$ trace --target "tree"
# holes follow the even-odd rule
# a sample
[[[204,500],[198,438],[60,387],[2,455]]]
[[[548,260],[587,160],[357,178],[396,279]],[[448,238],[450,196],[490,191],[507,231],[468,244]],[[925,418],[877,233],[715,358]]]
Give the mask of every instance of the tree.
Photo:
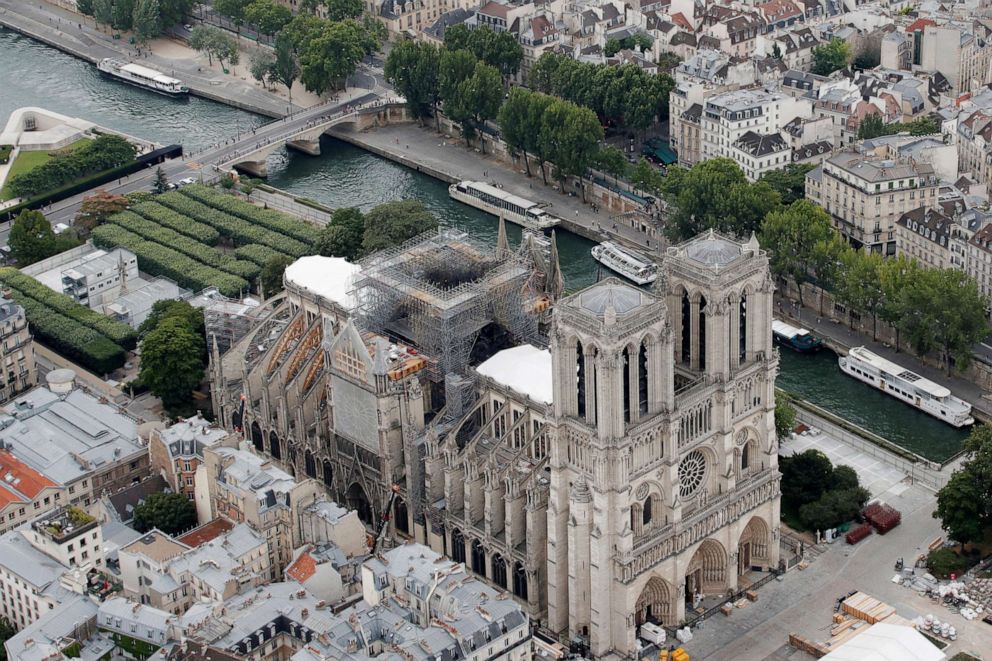
[[[669,216],[666,231],[672,241],[683,241],[711,228],[740,236],[746,236],[759,230],[762,219],[781,204],[779,196],[766,182],[749,183],[735,162],[726,158],[714,158],[697,164],[689,170],[676,166],[670,167],[664,181],[663,194],[669,205]]]
[[[145,43],[149,40],[161,34],[161,12],[159,0],[137,0],[134,9],[132,22],[136,36],[139,42]]]
[[[330,221],[321,231],[317,243],[318,255],[342,257],[351,261],[357,260],[362,255],[362,247],[365,224],[365,217],[358,208],[339,208],[334,212]]]
[[[631,170],[630,179],[631,183],[640,191],[657,197],[662,195],[665,183],[665,178],[656,166],[655,166],[645,158],[641,157]]]
[[[760,178],[773,189],[778,192],[784,205],[790,205],[794,202],[805,198],[805,182],[806,176],[815,166],[811,164],[789,164],[783,168],[770,171]]]
[[[6,618],[0,617],[0,661],[6,661],[7,657],[5,645],[5,642],[17,634],[17,630]]]
[[[796,510],[803,505],[816,501],[829,489],[833,478],[833,467],[827,456],[818,450],[810,449],[801,453],[786,457],[780,457],[779,469],[782,474],[781,486],[783,506]]]
[[[850,60],[850,46],[845,40],[834,38],[828,42],[821,44],[813,49],[813,73],[819,75],[826,76],[840,69],[845,68]]]
[[[356,18],[362,14],[363,8],[361,0],[318,0],[325,8],[328,20],[337,21]]]
[[[836,288],[837,298],[849,307],[871,316],[873,320],[873,339],[877,339],[877,318],[885,301],[883,289],[881,285],[881,270],[885,259],[879,252],[851,251],[844,255],[843,264]]]
[[[833,469],[831,488],[835,490],[843,490],[855,488],[860,485],[859,478],[856,471],[850,466],[844,465],[836,465]]]
[[[880,113],[874,112],[864,117],[859,125],[857,136],[859,140],[864,140],[890,134],[890,132],[883,119]]]
[[[113,0],[93,0],[93,16],[96,23],[110,26],[113,21]]]
[[[783,394],[776,394],[776,406],[774,414],[774,418],[777,438],[780,442],[789,438],[796,426],[796,411],[790,396]]]
[[[618,185],[618,179],[622,177],[626,177],[630,169],[630,165],[624,152],[615,146],[607,145],[599,149],[595,155],[593,161],[593,166],[605,173],[614,177],[614,183]]]
[[[73,226],[81,238],[86,238],[93,229],[103,223],[110,217],[126,209],[129,203],[127,198],[98,189],[94,194],[84,197],[73,222]]]
[[[906,333],[917,352],[922,355],[932,350],[939,350],[946,370],[949,375],[953,366],[963,370],[969,365],[972,358],[972,347],[988,333],[987,309],[988,301],[980,292],[974,280],[957,269],[925,269],[900,292],[898,304],[901,313],[897,322],[902,332]]]
[[[178,319],[195,335],[203,338],[203,358],[206,359],[206,346],[205,323],[203,309],[194,307],[186,301],[175,299],[163,299],[155,302],[147,316],[138,329],[139,337],[144,338],[164,321],[168,319]]]
[[[252,53],[249,62],[249,69],[253,78],[265,85],[271,80],[276,62],[276,55],[270,51],[263,49],[259,49]]]
[[[848,489],[827,491],[818,500],[799,507],[799,518],[809,530],[826,530],[852,520],[857,517],[870,495],[868,491],[862,487],[858,486]]]
[[[511,32],[495,32],[486,25],[471,29],[461,23],[447,28],[444,33],[444,46],[449,51],[468,50],[478,59],[498,69],[503,76],[509,76],[517,72],[523,57],[523,48]]]
[[[263,297],[269,298],[283,291],[283,277],[286,269],[292,262],[291,258],[283,255],[271,257],[262,268],[259,279]]]
[[[873,48],[869,47],[864,49],[854,58],[853,67],[860,70],[870,70],[880,65],[880,48]]]
[[[133,516],[132,527],[140,533],[144,533],[157,528],[168,535],[177,535],[194,527],[197,523],[197,515],[195,506],[192,501],[183,494],[161,492],[149,495],[135,507]]]
[[[540,136],[550,160],[554,163],[559,179],[563,182],[568,176],[583,177],[591,164],[603,138],[603,129],[596,116],[591,110],[563,100],[555,100],[547,108],[544,114],[540,131]],[[585,201],[585,186],[582,186],[582,194]]]
[[[245,23],[247,8],[251,4],[251,0],[213,0],[213,8],[220,14],[231,20],[235,25],[238,36],[240,38],[240,27]]]
[[[50,256],[56,253],[56,237],[49,222],[41,212],[30,210],[23,210],[14,222],[10,230],[8,242],[13,256],[21,266],[25,266]]]
[[[190,35],[189,44],[193,49],[208,56],[208,60],[211,65],[216,52],[227,37],[220,29],[210,26],[201,24],[193,28]]]
[[[280,33],[276,38],[274,51],[275,59],[270,75],[275,80],[287,87],[289,102],[292,103],[292,87],[300,72],[299,64],[290,38]]]
[[[410,112],[423,124],[423,119],[432,113],[436,113],[436,108],[439,101],[439,76],[440,54],[436,46],[428,41],[404,40],[395,45],[387,57],[384,68],[385,77],[405,99]]]
[[[977,483],[966,467],[954,472],[948,482],[937,494],[937,507],[933,514],[934,518],[940,519],[942,527],[948,534],[949,538],[961,544],[963,550],[964,544],[983,541],[988,524],[988,506],[982,501],[983,495],[982,485]]]
[[[439,69],[439,97],[445,104],[445,110],[448,114],[447,104],[457,105],[458,101],[457,97],[460,84],[474,74],[477,59],[469,50],[457,50],[453,51],[445,49],[440,52]]]
[[[211,40],[211,52],[223,68],[225,60],[233,66],[238,64],[240,59],[240,51],[237,41],[233,39],[225,32],[221,30],[214,30]]]
[[[353,74],[358,62],[365,56],[364,31],[355,21],[330,22],[326,21],[310,42],[304,45],[299,55],[301,73],[300,79],[308,90],[319,95],[330,89],[341,89],[349,76]]]
[[[770,269],[776,277],[793,282],[799,291],[801,303],[803,298],[802,285],[815,277],[821,243],[829,241],[834,235],[829,216],[822,208],[803,198],[786,207],[768,213],[761,224],[760,241],[770,255]]]
[[[919,272],[922,268],[917,261],[903,254],[886,259],[880,273],[880,280],[883,291],[883,304],[878,313],[880,318],[894,327],[896,332],[896,351],[900,351],[900,343],[901,331],[899,322],[903,314],[901,295],[902,291],[917,281]]]
[[[474,134],[477,127],[483,127],[486,121],[496,117],[503,99],[501,75],[495,67],[480,61],[476,63],[473,74],[459,85],[454,104],[456,109],[455,114],[463,124],[463,133],[468,140]],[[484,137],[481,143],[483,155],[485,153],[485,142]],[[465,122],[466,117],[470,123]]]
[[[159,0],[160,8],[161,26],[164,28],[172,27],[183,22],[187,15],[191,13],[193,7],[196,3],[196,0]]]
[[[121,30],[130,30],[133,26],[133,19],[136,0],[114,0],[112,10],[112,23],[114,28]]]
[[[604,46],[604,53],[607,57],[611,57],[615,55],[622,47],[620,41],[615,38],[608,38]]]
[[[774,42],[771,57],[778,60],[782,60],[783,54],[779,45],[778,42]]]
[[[141,347],[141,368],[139,374],[141,381],[148,386],[150,391],[161,399],[166,410],[174,414],[186,411],[189,407],[193,391],[201,383],[204,373],[204,367],[201,357],[204,350],[204,339],[195,334],[184,319],[176,317],[167,317],[144,337]]]
[[[94,12],[94,0],[77,0],[76,4],[76,8],[79,13],[88,16],[93,16]]]
[[[664,72],[669,73],[675,69],[682,61],[682,59],[677,53],[670,51],[664,51],[659,54],[658,61],[659,69]]]
[[[155,192],[161,194],[169,190],[169,186],[168,177],[160,165],[155,172],[155,179],[153,185]]]
[[[271,37],[276,34],[293,19],[292,12],[289,8],[272,0],[253,0],[245,9],[245,20],[254,27],[260,33]]]
[[[424,232],[435,229],[438,224],[437,220],[420,201],[409,199],[381,204],[369,211],[365,216],[365,224],[363,238],[363,253],[370,254],[382,249],[398,245]]]

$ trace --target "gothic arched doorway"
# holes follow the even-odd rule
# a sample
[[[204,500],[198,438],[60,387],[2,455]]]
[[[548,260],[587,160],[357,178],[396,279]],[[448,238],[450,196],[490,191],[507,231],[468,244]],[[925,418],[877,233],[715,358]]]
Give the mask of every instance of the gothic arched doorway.
[[[738,543],[738,575],[742,575],[749,571],[753,565],[768,565],[768,548],[770,535],[767,524],[760,518],[756,516],[749,521],[742,534]]]
[[[671,625],[673,617],[673,592],[668,583],[662,578],[655,576],[648,581],[637,600],[635,607],[635,622],[638,627],[646,622],[657,623],[664,625]]]
[[[721,594],[727,589],[727,555],[722,545],[715,540],[707,539],[697,549],[689,563],[685,579],[685,596],[687,603],[693,603],[695,595],[714,595]]]
[[[373,525],[374,519],[371,505],[364,490],[360,484],[356,482],[349,487],[346,493],[346,501],[348,508],[356,511],[360,519],[367,525]]]

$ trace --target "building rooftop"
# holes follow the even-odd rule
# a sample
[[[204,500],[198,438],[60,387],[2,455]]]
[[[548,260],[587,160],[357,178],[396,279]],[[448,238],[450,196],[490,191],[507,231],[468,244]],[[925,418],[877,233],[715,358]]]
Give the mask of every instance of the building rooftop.
[[[58,486],[42,474],[22,462],[8,450],[0,450],[0,510],[12,503],[28,503],[32,501],[46,489]]]
[[[66,485],[111,463],[144,453],[146,450],[138,435],[136,420],[113,406],[78,388],[65,395],[57,395],[43,385],[23,394],[0,412],[0,443],[22,461],[55,482]]]
[[[538,402],[549,404],[553,402],[553,377],[551,353],[548,349],[542,349],[526,344],[500,351],[479,365],[475,370],[480,374]]]
[[[198,527],[191,531],[176,538],[176,540],[193,548],[198,547],[206,543],[211,541],[233,529],[234,524],[226,519],[222,518],[216,518],[211,521]]]
[[[221,447],[215,450],[222,460],[224,466],[218,484],[219,488],[244,492],[254,494],[261,511],[278,506],[289,506],[288,494],[296,485],[295,479],[288,473],[266,459],[250,452],[233,448]]]
[[[141,554],[158,563],[164,563],[190,549],[188,545],[179,542],[157,529],[149,532],[136,541],[122,548],[121,551],[136,554]]]
[[[11,300],[6,298],[0,297],[0,322],[4,322],[11,318],[22,318],[24,314],[23,308]]]
[[[67,592],[59,587],[59,577],[71,570],[32,545],[20,529],[9,532],[0,537],[0,565],[9,572],[16,575],[33,589],[39,591]]]
[[[356,275],[361,269],[359,265],[353,264],[342,258],[313,255],[300,258],[286,268],[284,277],[287,284],[294,285],[303,291],[308,291],[329,301],[336,303],[347,310],[351,309],[357,304],[351,293]]]
[[[170,459],[174,461],[179,458],[202,457],[204,448],[212,447],[230,435],[228,431],[216,426],[198,414],[195,417],[180,421],[157,433],[159,437],[169,454]]]
[[[169,491],[169,486],[165,479],[159,474],[154,474],[117,492],[106,496],[121,522],[130,522],[134,515],[134,509],[152,494]]]
[[[20,630],[17,634],[6,641],[7,658],[19,661],[42,661],[54,658],[66,658],[61,655],[54,656],[66,642],[74,638],[77,628],[96,617],[98,604],[85,595],[71,595],[56,608],[45,613],[33,623]]]
[[[100,605],[97,616],[97,623],[99,627],[159,645],[163,645],[168,642],[170,628],[177,623],[177,617],[171,613],[121,597],[115,597],[107,600]]]
[[[932,177],[935,173],[933,166],[924,162],[913,162],[906,160],[885,159],[868,156],[856,151],[846,150],[833,155],[824,162],[828,165],[841,169],[862,179],[872,183],[927,176]]]
[[[743,254],[742,245],[736,242],[718,235],[712,229],[709,233],[691,240],[684,246],[684,253],[689,259],[706,266],[725,266],[739,259]]]

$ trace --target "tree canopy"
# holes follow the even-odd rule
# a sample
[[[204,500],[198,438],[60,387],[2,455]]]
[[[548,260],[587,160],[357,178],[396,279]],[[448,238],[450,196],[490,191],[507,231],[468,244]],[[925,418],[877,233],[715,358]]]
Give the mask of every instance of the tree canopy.
[[[805,182],[806,176],[815,166],[811,164],[797,164],[793,163],[779,169],[772,170],[761,177],[761,181],[766,183],[779,194],[784,205],[791,205],[794,201],[805,199]]]
[[[510,76],[517,72],[523,57],[523,48],[511,32],[496,32],[487,26],[470,28],[462,23],[447,28],[444,33],[444,47],[450,51],[469,50],[478,59],[496,68],[504,76]]]
[[[674,166],[670,168],[662,186],[662,192],[669,205],[669,212],[666,233],[673,242],[685,240],[711,228],[738,236],[745,236],[758,231],[765,216],[780,205],[780,195],[765,182],[750,183],[733,160],[726,158],[715,158],[698,163],[690,169]]]
[[[801,294],[803,284],[809,281],[826,268],[830,268],[839,258],[845,246],[831,226],[830,218],[822,208],[805,199],[801,199],[788,206],[772,211],[766,215],[761,225],[760,242],[770,254],[770,270],[777,277],[794,282]]]
[[[271,297],[283,291],[284,287],[283,279],[286,268],[292,263],[292,259],[284,255],[276,255],[269,259],[263,267],[260,274],[259,279],[263,295],[267,298]]]
[[[409,199],[380,204],[365,215],[365,226],[363,236],[363,253],[368,254],[386,248],[398,245],[424,232],[434,229],[438,226],[437,220],[419,200]]]
[[[411,113],[419,120],[436,111],[439,100],[439,79],[440,53],[435,45],[427,41],[411,40],[404,40],[395,45],[387,57],[384,69],[385,77],[403,96]]]
[[[856,472],[848,466],[834,466],[820,450],[810,449],[796,455],[779,457],[779,469],[782,474],[781,488],[783,513],[798,518],[798,522],[808,530],[824,530],[835,527],[856,517],[869,498],[869,492],[860,485]]]
[[[353,262],[362,256],[362,245],[365,226],[365,216],[358,208],[339,208],[334,212],[330,221],[320,232],[317,245],[318,253],[324,256],[342,257]]]
[[[145,335],[141,345],[141,367],[139,375],[141,382],[148,386],[150,391],[161,399],[165,409],[172,415],[191,414],[192,391],[198,387],[204,376],[204,361],[205,343],[204,338],[196,333],[187,319],[177,315],[170,315],[165,317]]]
[[[262,34],[272,36],[279,32],[282,28],[292,20],[293,16],[292,12],[288,7],[273,0],[252,0],[246,7],[244,12],[246,21],[253,26]]]
[[[22,267],[64,251],[81,243],[73,234],[65,233],[59,236],[55,234],[50,223],[41,212],[27,209],[20,213],[11,226],[8,241],[13,256]]]
[[[813,48],[813,64],[812,73],[819,75],[826,76],[847,66],[851,58],[850,45],[842,39],[834,38]]]
[[[134,510],[134,517],[131,526],[140,533],[145,533],[153,529],[158,529],[169,535],[178,535],[196,526],[197,522],[196,508],[192,501],[183,494],[162,492],[149,495]]]
[[[992,530],[992,427],[986,424],[975,425],[964,445],[965,459],[960,468],[953,473],[951,479],[937,494],[937,507],[933,514],[934,518],[940,519],[943,528],[951,539],[962,544],[983,541]]]

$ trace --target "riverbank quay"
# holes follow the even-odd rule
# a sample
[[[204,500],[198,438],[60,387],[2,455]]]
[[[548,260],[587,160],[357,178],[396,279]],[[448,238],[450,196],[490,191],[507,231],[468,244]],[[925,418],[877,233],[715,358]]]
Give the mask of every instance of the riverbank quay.
[[[808,306],[802,307],[790,300],[781,298],[776,294],[775,317],[785,321],[795,322],[810,330],[814,335],[821,338],[833,350],[840,355],[846,355],[851,347],[865,346],[873,352],[935,382],[947,386],[953,394],[972,405],[974,418],[984,422],[992,421],[992,403],[989,399],[989,394],[975,383],[954,374],[948,376],[943,369],[926,364],[911,354],[904,351],[897,351],[888,344],[872,340],[871,338],[851,329],[845,324],[820,316],[818,310]]]
[[[19,0],[0,0],[0,25],[93,64],[105,58],[133,59],[133,48],[123,39],[114,40],[112,34],[103,32],[85,22],[84,17],[44,2],[23,2]],[[182,80],[195,95],[269,117],[279,118],[300,107],[290,104],[286,100],[257,88],[253,83],[200,66],[194,60],[169,58],[150,52],[141,62]]]
[[[639,250],[656,254],[659,249],[658,241],[628,225],[614,224],[606,209],[597,213],[579,197],[555,191],[551,186],[545,186],[538,171],[530,178],[504,162],[465,147],[463,139],[447,137],[434,131],[433,127],[419,127],[416,123],[388,126],[366,131],[355,131],[344,128],[332,128],[328,133],[338,139],[448,183],[465,180],[483,181],[500,186],[508,192],[537,203],[545,202],[550,204],[549,212],[562,218],[562,228],[594,241],[618,240]]]

